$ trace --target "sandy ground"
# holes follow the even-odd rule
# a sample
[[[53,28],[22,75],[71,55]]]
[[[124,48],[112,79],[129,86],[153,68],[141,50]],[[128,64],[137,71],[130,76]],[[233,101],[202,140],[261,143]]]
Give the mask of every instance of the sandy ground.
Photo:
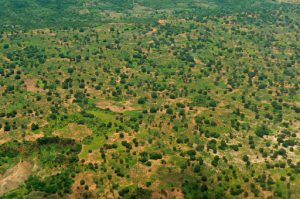
[[[12,190],[17,188],[28,178],[31,173],[32,166],[29,162],[23,161],[25,162],[21,162],[15,166],[8,170],[1,176],[0,177],[0,196]]]

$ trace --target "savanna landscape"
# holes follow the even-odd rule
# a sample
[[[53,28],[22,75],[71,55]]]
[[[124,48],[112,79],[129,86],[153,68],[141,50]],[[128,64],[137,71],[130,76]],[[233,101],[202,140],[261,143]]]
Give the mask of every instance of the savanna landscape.
[[[186,198],[196,199],[225,198],[300,198],[300,0],[57,0],[0,0],[0,198],[6,199],[23,198],[68,198],[72,199],[83,198],[179,199]]]

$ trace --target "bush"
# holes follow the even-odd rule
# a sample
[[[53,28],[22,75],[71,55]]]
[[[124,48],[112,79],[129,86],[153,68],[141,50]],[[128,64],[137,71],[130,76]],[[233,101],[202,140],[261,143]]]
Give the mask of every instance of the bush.
[[[173,109],[172,108],[168,108],[166,112],[168,113],[166,114],[173,114]]]
[[[196,155],[196,151],[194,150],[191,150],[187,151],[187,154],[190,156],[195,156]]]
[[[160,153],[154,152],[150,154],[150,159],[157,160],[158,159],[162,159],[162,155]]]
[[[199,173],[201,171],[201,167],[198,163],[194,168],[194,172],[197,173]]]
[[[152,98],[154,99],[158,98],[158,94],[156,92],[152,92],[151,95]]]
[[[211,163],[212,165],[216,167],[218,164],[220,158],[218,157],[220,156],[215,156],[212,162]]]
[[[39,125],[34,123],[31,125],[31,130],[34,131],[39,129]]]
[[[62,173],[47,177],[42,181],[39,177],[35,176],[30,176],[26,182],[26,188],[32,191],[40,191],[48,193],[46,194],[51,194],[59,192],[70,193],[71,191],[71,187],[74,181],[67,173]]]
[[[255,133],[258,137],[262,137],[266,135],[270,135],[271,134],[271,130],[265,125],[263,125],[259,126],[256,130]]]
[[[246,155],[243,156],[243,161],[248,162],[249,161],[249,157]]]
[[[146,100],[146,98],[144,97],[138,99],[138,104],[145,104]]]

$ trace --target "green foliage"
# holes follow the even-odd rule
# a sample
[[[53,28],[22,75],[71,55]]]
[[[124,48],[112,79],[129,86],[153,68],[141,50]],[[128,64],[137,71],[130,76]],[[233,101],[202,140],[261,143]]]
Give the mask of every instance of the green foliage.
[[[46,194],[62,193],[66,194],[67,193],[71,193],[71,187],[74,181],[72,178],[70,178],[68,173],[62,173],[47,177],[43,180],[36,176],[30,176],[26,182],[26,187],[31,191],[40,191],[48,193]]]
[[[271,130],[267,127],[269,126],[263,125],[260,126],[256,128],[258,129],[255,130],[255,134],[259,137],[264,137],[265,135],[269,135],[271,134]]]
[[[146,104],[144,103],[148,100],[144,97],[138,99],[138,104]]]
[[[217,102],[213,99],[210,97],[206,95],[199,95],[193,98],[193,104],[194,106],[209,107],[215,107],[217,106]]]
[[[24,176],[31,175],[24,183],[21,176],[19,187],[4,194],[3,198],[17,198],[68,197],[72,186],[76,187],[72,196],[83,198],[104,198],[108,195],[123,198],[149,198],[153,196],[170,197],[183,194],[183,198],[250,198],[261,197],[265,194],[280,198],[298,198],[299,165],[297,161],[299,140],[298,132],[299,70],[299,33],[299,5],[290,1],[246,0],[242,2],[237,0],[210,0],[206,1],[192,0],[133,0],[65,0],[0,0],[1,31],[0,36],[0,174],[4,177],[17,176],[23,170],[18,165],[24,162],[34,168]]]
[[[129,198],[144,199],[148,199],[152,198],[152,191],[139,187],[125,187],[119,191],[119,195],[123,198]]]
[[[159,153],[157,152],[154,152],[150,153],[149,157],[150,155],[150,159],[157,160],[157,159],[161,159],[162,157],[163,156]]]
[[[8,142],[6,143],[5,143],[1,145],[0,146],[0,157],[1,159],[5,157],[14,158],[18,156],[19,154],[19,148],[20,146],[18,142]]]
[[[39,129],[39,125],[38,124],[34,124],[34,122],[31,126],[31,130],[34,131]]]

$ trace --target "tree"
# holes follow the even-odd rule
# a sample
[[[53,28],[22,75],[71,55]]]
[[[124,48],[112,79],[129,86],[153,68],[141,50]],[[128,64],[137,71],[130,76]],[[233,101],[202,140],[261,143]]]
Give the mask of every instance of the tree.
[[[211,163],[212,165],[216,167],[217,166],[220,159],[218,155],[216,156],[215,156]]]
[[[6,123],[4,129],[4,131],[10,131],[11,129],[11,127],[9,123]]]
[[[152,92],[151,95],[152,98],[154,99],[158,98],[158,96],[157,92]]]
[[[157,159],[161,159],[162,157],[163,156],[159,153],[155,152],[151,153],[150,154],[150,159],[157,160]]]
[[[264,124],[260,126],[256,129],[255,133],[258,137],[262,137],[266,135],[270,135],[271,134],[271,130],[265,125]]]
[[[166,114],[173,114],[173,109],[172,108],[168,108],[166,112],[168,113]]]
[[[34,123],[31,125],[31,130],[34,131],[39,129],[39,125]]]
[[[197,164],[194,168],[194,172],[197,173],[199,173],[201,171],[201,167],[200,164]]]
[[[142,97],[138,99],[138,104],[145,104],[146,100],[146,98],[144,97]]]
[[[249,161],[249,157],[246,155],[243,156],[243,161],[246,162],[248,162]]]

